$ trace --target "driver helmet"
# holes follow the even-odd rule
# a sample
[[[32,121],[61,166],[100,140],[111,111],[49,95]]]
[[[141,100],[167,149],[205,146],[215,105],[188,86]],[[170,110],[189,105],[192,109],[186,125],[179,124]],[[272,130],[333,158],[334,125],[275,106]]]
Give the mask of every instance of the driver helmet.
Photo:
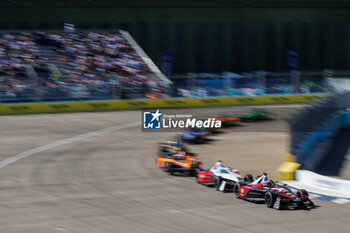
[[[216,167],[223,167],[222,161],[220,160],[218,160],[215,164]]]
[[[267,183],[267,187],[268,187],[272,188],[276,186],[275,182],[271,180],[270,179]]]

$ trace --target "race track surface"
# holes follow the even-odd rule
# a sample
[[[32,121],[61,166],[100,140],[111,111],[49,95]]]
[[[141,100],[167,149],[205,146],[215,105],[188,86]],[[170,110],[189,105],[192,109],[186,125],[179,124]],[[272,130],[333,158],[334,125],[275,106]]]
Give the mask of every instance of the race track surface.
[[[167,139],[175,134],[170,132],[152,133],[142,132],[138,123],[141,117],[140,111],[26,115],[20,116],[1,116],[0,154],[0,232],[9,233],[43,233],[66,232],[79,233],[132,232],[173,233],[186,232],[193,233],[216,232],[294,232],[348,232],[348,226],[350,210],[349,205],[341,205],[331,202],[315,201],[317,208],[310,210],[290,210],[280,211],[269,209],[263,204],[257,204],[235,199],[231,193],[222,193],[215,190],[198,184],[190,177],[171,176],[155,167],[157,147],[156,143]],[[277,113],[279,120],[247,124],[243,126],[225,129],[223,133],[213,136],[211,143],[191,146],[192,151],[197,153],[207,167],[220,158],[224,163],[240,170],[242,174],[249,173],[257,175],[265,171],[273,178],[277,177],[276,169],[283,162],[289,146],[288,125],[283,121],[294,109],[274,107],[268,110]],[[215,112],[242,112],[249,108],[231,107],[229,108],[187,109],[180,112],[203,115]],[[45,146],[38,150],[25,152],[41,146]],[[9,163],[2,163],[6,158]]]

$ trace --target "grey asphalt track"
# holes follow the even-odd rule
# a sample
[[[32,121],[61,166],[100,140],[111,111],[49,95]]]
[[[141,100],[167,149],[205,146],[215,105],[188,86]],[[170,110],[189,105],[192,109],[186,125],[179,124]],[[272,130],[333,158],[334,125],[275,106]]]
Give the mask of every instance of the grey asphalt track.
[[[197,184],[193,178],[188,177],[172,176],[155,167],[157,143],[175,134],[170,132],[152,133],[142,132],[139,125],[127,128],[112,130],[93,136],[84,138],[38,152],[0,168],[0,232],[9,233],[40,233],[63,232],[83,233],[128,232],[176,233],[183,232],[196,233],[213,232],[309,232],[348,232],[350,210],[349,205],[341,205],[330,202],[315,201],[317,208],[310,210],[277,211],[260,204],[235,199],[231,193],[222,193],[210,188]],[[276,113],[279,119],[275,121],[243,124],[244,126],[225,129],[223,133],[212,136],[212,141],[208,144],[190,146],[192,151],[197,153],[206,166],[210,166],[215,160],[220,159],[226,164],[238,169],[243,173],[259,174],[265,171],[273,178],[277,177],[276,169],[283,161],[289,145],[288,126],[283,120],[295,109],[273,107],[269,110]],[[116,112],[52,114],[13,116],[0,116],[1,133],[0,138],[0,162],[31,149],[90,132],[122,125],[140,120],[141,113],[137,111]],[[227,108],[193,109],[180,110],[188,113],[204,115],[215,112],[242,112],[248,108],[229,107]]]

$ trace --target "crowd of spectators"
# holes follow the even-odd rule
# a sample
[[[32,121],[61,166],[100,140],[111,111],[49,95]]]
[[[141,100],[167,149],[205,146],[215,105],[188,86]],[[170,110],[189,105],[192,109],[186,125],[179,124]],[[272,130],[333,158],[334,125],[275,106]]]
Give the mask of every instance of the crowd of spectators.
[[[95,32],[85,33],[41,33],[10,35],[4,35],[0,42],[0,89],[1,97],[19,97],[25,88],[36,92],[37,96],[44,100],[76,99],[131,98],[156,98],[163,97],[166,92],[162,81],[154,74],[136,51],[120,33],[99,33]],[[26,65],[32,65],[36,71],[41,71],[36,79],[29,78],[26,69]],[[49,68],[48,63],[54,64],[58,72],[52,73]],[[45,52],[41,53],[40,48],[44,48]],[[50,74],[42,76],[45,72]]]
[[[6,34],[1,36],[0,41],[0,98],[4,98],[13,99],[17,97],[25,97],[29,95],[33,92],[32,86],[30,81],[27,75],[26,68],[26,64],[35,64],[40,58],[40,52],[36,43],[34,39],[29,34],[23,33],[22,34],[14,35]]]
[[[119,95],[123,98],[141,98],[150,93],[164,93],[159,84],[161,80],[157,78],[136,52],[134,48],[128,43],[124,37],[117,33],[101,33],[89,32],[91,33],[69,34],[51,34],[48,38],[50,46],[59,54],[58,59],[63,71],[67,74],[69,80],[83,87],[87,87],[94,96],[100,96],[109,95],[112,93]]]
[[[72,32],[56,33],[35,32],[30,33],[5,34],[0,36],[0,101],[40,101],[106,99],[160,98],[166,97],[169,92],[171,96],[186,97],[231,96],[250,96],[270,94],[287,94],[293,92],[291,85],[278,82],[276,78],[265,79],[265,86],[258,85],[259,80],[231,73],[223,73],[224,76],[205,73],[198,74],[195,85],[192,81],[190,87],[187,78],[183,80],[174,80],[171,92],[169,88],[169,83],[165,82],[152,72],[141,56],[120,32],[113,33],[101,32],[77,33]],[[297,93],[306,93],[323,91],[321,86],[311,82],[305,82],[298,86]],[[233,85],[226,83],[229,77]]]

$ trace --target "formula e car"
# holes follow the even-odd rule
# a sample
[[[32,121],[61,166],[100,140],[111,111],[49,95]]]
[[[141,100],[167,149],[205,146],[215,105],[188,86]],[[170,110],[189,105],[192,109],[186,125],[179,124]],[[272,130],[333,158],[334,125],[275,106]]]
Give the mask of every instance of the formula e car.
[[[176,139],[170,139],[170,140],[163,142],[159,143],[159,152],[158,154],[159,156],[165,154],[171,155],[174,154],[179,154],[191,156],[195,156],[196,154],[190,152],[188,148],[185,145],[185,144]]]
[[[217,121],[221,121],[222,128],[223,127],[228,127],[238,125],[241,121],[242,120],[238,117],[234,117],[229,115],[223,114],[217,114],[215,115],[214,116],[215,120]]]
[[[234,170],[230,167],[224,166],[221,161],[217,161],[209,170],[204,169],[201,165],[198,169],[197,172],[197,182],[208,186],[213,186],[219,191],[225,192],[228,191],[233,191],[233,188],[236,183],[241,179],[240,173],[238,170]]]
[[[207,139],[207,138],[210,134],[207,128],[199,128],[195,127],[193,128],[188,128],[184,131],[179,134],[181,140],[188,142],[199,142]]]
[[[284,185],[280,185],[273,181],[268,179],[266,173],[262,174],[264,175],[258,176],[253,182],[247,182],[243,180],[235,184],[234,189],[234,193],[235,197],[239,199],[243,199],[251,201],[264,201],[267,207],[272,208],[279,210],[285,207],[301,208],[314,207],[313,202],[309,199],[307,191],[303,189],[295,191],[292,191],[288,186]]]
[[[192,156],[184,155],[178,153],[169,155],[170,154],[165,153],[157,158],[157,166],[165,171],[170,173],[170,175],[174,175],[175,173],[186,174],[192,176],[196,176],[197,174],[197,169],[200,163],[200,161],[196,160],[197,159]]]
[[[273,114],[261,109],[253,109],[252,111],[248,112],[238,115],[238,118],[240,118],[242,122],[260,121],[263,120],[272,120],[274,116]]]

